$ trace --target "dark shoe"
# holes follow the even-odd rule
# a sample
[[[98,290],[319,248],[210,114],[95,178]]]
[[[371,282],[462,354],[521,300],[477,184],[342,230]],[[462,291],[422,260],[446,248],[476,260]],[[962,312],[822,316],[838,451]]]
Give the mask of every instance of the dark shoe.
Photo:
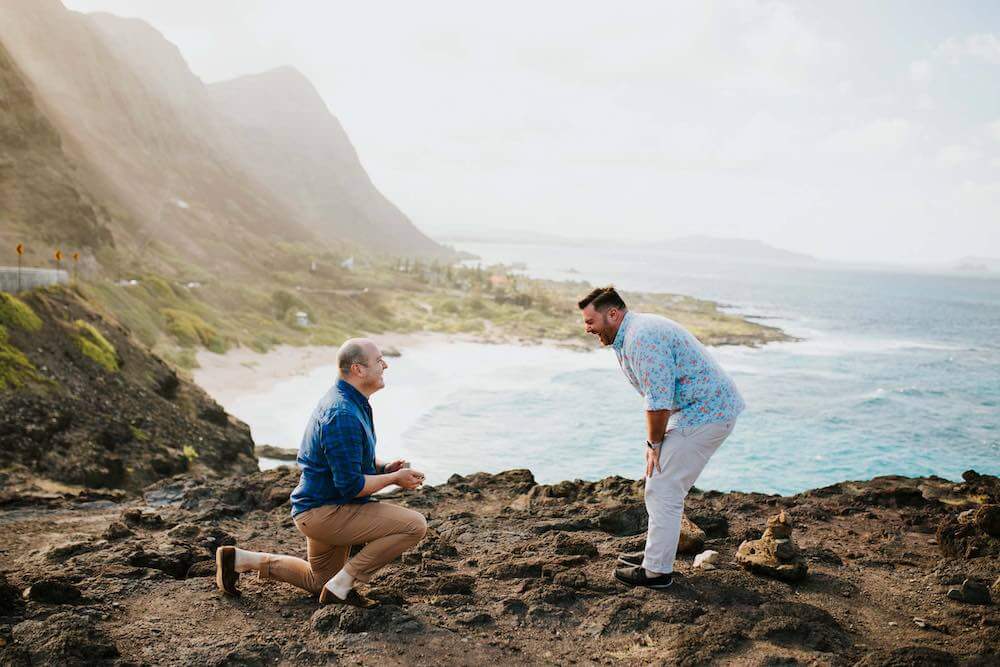
[[[618,556],[618,562],[632,566],[640,566],[644,558],[644,551],[636,551],[638,552],[623,553]]]
[[[650,576],[644,568],[637,566],[626,566],[615,569],[614,574],[615,579],[622,583],[630,586],[645,587],[653,589],[665,589],[671,586],[673,582],[673,574],[667,574]]]
[[[319,601],[321,605],[332,604],[345,604],[365,609],[371,608],[378,605],[378,603],[362,596],[354,589],[351,589],[346,599],[341,599],[334,594],[325,586],[321,590],[319,597]]]
[[[240,574],[235,571],[235,547],[231,546],[222,546],[217,549],[216,554],[216,582],[218,589],[230,596],[239,597],[241,594],[237,587],[237,582]]]

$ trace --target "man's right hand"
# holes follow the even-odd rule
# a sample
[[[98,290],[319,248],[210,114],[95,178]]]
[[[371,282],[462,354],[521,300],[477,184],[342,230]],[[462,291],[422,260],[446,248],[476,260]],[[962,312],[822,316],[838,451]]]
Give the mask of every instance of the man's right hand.
[[[393,473],[394,479],[394,483],[405,489],[415,489],[423,483],[425,476],[421,473],[412,469],[401,469]]]

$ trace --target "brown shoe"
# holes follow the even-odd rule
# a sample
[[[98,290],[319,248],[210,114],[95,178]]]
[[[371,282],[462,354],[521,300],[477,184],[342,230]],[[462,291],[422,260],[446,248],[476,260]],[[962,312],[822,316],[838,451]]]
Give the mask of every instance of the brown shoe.
[[[378,603],[362,596],[354,589],[351,589],[346,599],[340,599],[324,585],[319,596],[319,601],[321,605],[332,604],[345,604],[365,609],[375,607]]]
[[[236,585],[238,580],[239,576],[235,569],[235,547],[231,546],[222,546],[217,549],[216,554],[216,582],[218,589],[230,596],[239,597],[241,594]]]

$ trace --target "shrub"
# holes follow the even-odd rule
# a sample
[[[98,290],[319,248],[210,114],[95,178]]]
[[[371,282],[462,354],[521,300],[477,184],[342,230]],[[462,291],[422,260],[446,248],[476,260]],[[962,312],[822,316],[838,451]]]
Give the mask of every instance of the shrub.
[[[110,372],[117,372],[119,368],[119,362],[117,352],[113,345],[92,325],[82,320],[76,320],[75,325],[77,332],[77,341],[82,353]]]
[[[188,347],[194,346],[199,344],[214,351],[225,351],[225,343],[214,328],[197,315],[188,312],[172,309],[163,309],[162,313],[165,318],[168,332],[175,337],[179,344]]]
[[[36,369],[24,354],[18,349],[7,342],[7,330],[0,324],[0,391],[8,389],[15,389],[24,385],[27,381],[37,379]]]
[[[11,294],[0,293],[0,325],[11,327],[15,326],[28,331],[38,331],[42,326],[42,321],[27,304]]]

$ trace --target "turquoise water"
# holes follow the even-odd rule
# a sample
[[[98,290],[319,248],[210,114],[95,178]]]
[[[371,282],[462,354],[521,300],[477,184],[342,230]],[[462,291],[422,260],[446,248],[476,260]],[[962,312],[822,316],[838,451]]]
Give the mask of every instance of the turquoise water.
[[[620,288],[682,293],[716,300],[802,338],[803,342],[774,344],[758,349],[725,346],[712,351],[734,377],[749,405],[734,433],[710,463],[696,485],[707,489],[792,493],[840,481],[884,474],[937,475],[956,480],[967,468],[1000,475],[1000,280],[807,267],[783,267],[630,251],[595,252],[585,249],[519,245],[461,244],[487,261],[525,262],[529,275],[616,283]],[[403,350],[386,373],[387,388],[373,397],[380,452],[385,458],[406,457],[435,484],[452,474],[529,467],[541,483],[578,478],[594,480],[613,474],[641,477],[645,434],[642,402],[622,376],[610,349],[582,353],[550,348],[434,342]],[[297,448],[306,418],[335,375],[334,368],[319,368],[260,392],[226,400],[226,407],[250,424],[256,441]]]
[[[613,282],[623,289],[676,292],[720,301],[736,311],[758,316],[800,338],[804,342],[773,344],[760,349],[722,347],[714,352],[738,383],[749,405],[733,434],[703,474],[699,487],[790,493],[839,481],[883,474],[938,475],[956,480],[966,468],[1000,475],[1000,279],[797,266],[788,267],[629,251],[595,252],[589,249],[517,245],[463,244],[459,247],[489,260],[524,261],[531,276]],[[568,368],[552,376],[550,384],[517,391],[494,391],[486,385],[463,395],[462,400],[431,412],[408,432],[413,446],[429,450],[439,435],[468,440],[473,432],[485,450],[515,449],[545,481],[574,477],[594,479],[610,473],[638,476],[643,436],[641,406],[612,360],[604,367]]]

